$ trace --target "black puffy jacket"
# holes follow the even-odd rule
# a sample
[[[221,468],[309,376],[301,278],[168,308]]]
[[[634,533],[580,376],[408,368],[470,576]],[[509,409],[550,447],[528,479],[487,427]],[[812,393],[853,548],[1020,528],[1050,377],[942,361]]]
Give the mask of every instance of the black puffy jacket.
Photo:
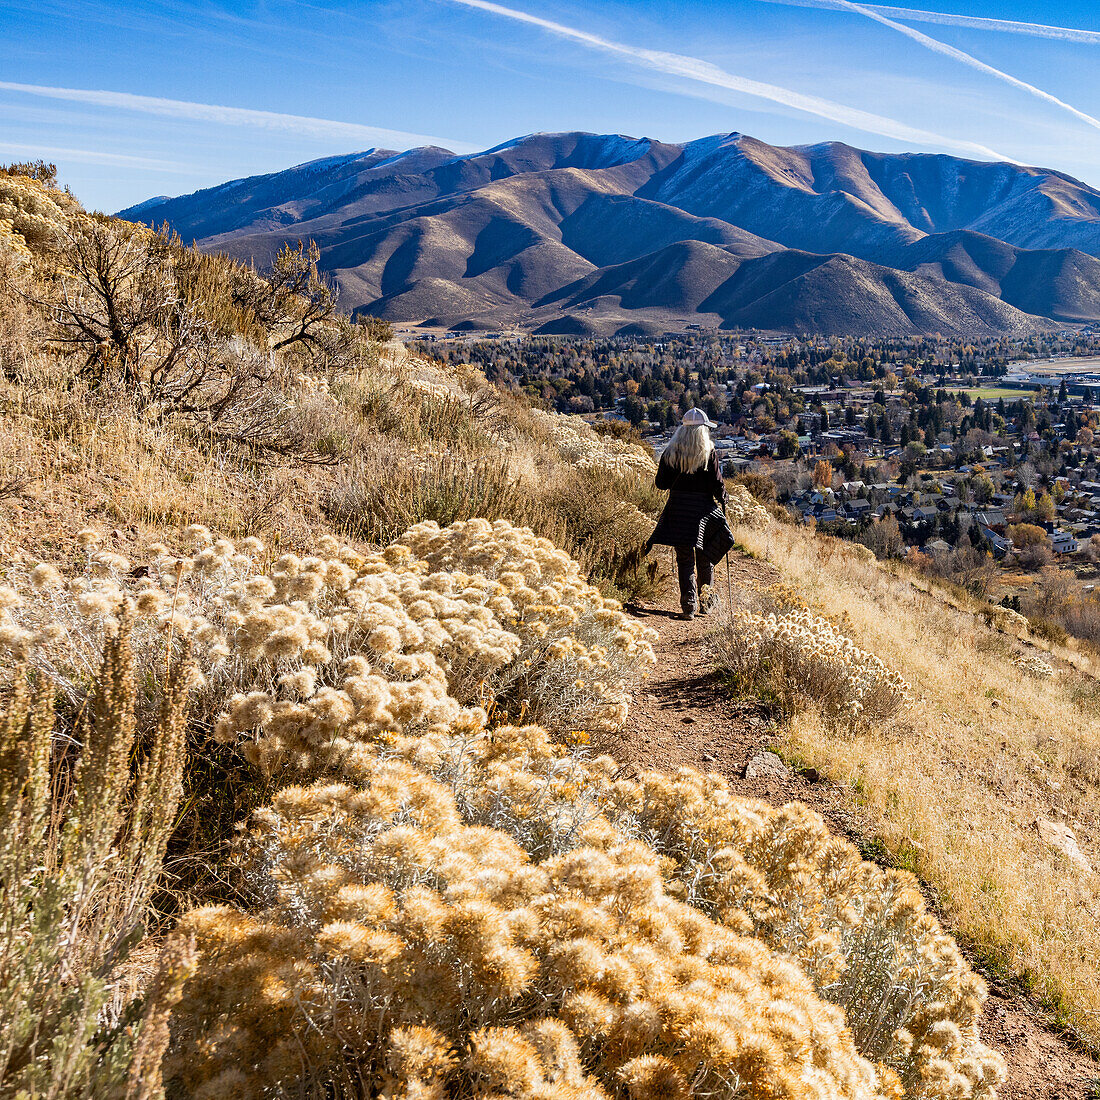
[[[706,466],[687,474],[676,470],[662,458],[656,476],[656,488],[669,490],[669,498],[654,531],[647,544],[647,550],[656,544],[705,549],[708,525],[726,527],[722,506],[728,498],[716,453],[712,452]]]

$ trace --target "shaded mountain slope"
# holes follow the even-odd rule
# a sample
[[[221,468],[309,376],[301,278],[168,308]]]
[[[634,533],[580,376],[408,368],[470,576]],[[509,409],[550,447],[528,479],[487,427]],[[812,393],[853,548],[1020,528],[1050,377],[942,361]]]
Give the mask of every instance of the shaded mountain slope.
[[[978,288],[948,284],[943,279],[890,269],[851,257],[782,250],[752,259],[740,259],[715,246],[693,241],[675,243],[646,257],[599,270],[534,305],[532,316],[556,331],[550,309],[583,317],[582,331],[612,332],[631,323],[632,316],[673,321],[691,318],[722,328],[763,328],[831,333],[910,335],[928,332],[961,336],[979,329],[1022,334],[1033,328],[1034,318]],[[493,318],[502,325],[509,319],[500,313]]]
[[[926,237],[895,253],[888,266],[969,286],[995,296],[1025,312],[1070,321],[1086,321],[1100,316],[1100,260],[1075,249],[1022,249],[985,235],[966,230]]]
[[[312,237],[321,247],[323,268],[340,284],[345,306],[403,322],[578,329],[703,323],[836,332],[1017,332],[1051,323],[1100,320],[1100,192],[1056,171],[924,154],[877,154],[834,143],[781,149],[739,134],[713,136],[680,146],[610,134],[534,134],[469,157],[430,147],[401,153],[378,150],[332,158],[166,200],[150,200],[121,214],[150,223],[168,222],[185,238],[265,267],[284,242]]]

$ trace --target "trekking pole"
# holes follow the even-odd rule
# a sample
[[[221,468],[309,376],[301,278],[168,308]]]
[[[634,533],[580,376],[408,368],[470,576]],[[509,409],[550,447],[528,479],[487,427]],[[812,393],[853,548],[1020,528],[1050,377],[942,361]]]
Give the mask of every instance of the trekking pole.
[[[726,555],[727,575],[727,615],[729,624],[731,628],[733,620],[731,568],[729,556],[729,551]],[[723,513],[726,519],[727,525],[729,524],[726,507],[723,503]]]

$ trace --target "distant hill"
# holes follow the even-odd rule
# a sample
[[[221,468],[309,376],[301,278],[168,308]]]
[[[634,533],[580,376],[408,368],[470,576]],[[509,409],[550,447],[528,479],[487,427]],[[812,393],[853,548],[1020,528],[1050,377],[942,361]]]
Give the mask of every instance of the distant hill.
[[[402,152],[372,150],[313,162],[174,198],[152,199],[119,213],[122,218],[173,226],[187,241],[265,266],[284,242],[313,237],[321,248],[323,268],[340,284],[344,306],[397,321],[492,329],[509,326],[548,332],[656,332],[690,323],[849,334],[1020,333],[1052,323],[1100,320],[1100,192],[1057,171],[937,155],[871,153],[838,143],[781,149],[737,133],[677,145],[615,135],[533,134],[469,157],[430,147]]]

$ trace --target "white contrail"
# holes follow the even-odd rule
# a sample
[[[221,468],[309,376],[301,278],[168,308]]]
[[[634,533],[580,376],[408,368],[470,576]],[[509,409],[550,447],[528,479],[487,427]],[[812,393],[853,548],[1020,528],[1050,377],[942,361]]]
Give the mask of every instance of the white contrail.
[[[878,13],[909,22],[920,22],[939,25],[952,26],[1037,37],[1100,46],[1100,31],[1036,23],[880,5],[865,5]],[[762,0],[764,2],[788,6],[837,11],[846,10],[837,0]]]
[[[456,152],[470,152],[475,148],[465,143],[446,142],[439,138],[360,124],[252,109],[205,104],[119,92],[34,85],[0,81],[0,90],[188,120],[289,132],[306,136],[405,149],[420,145],[442,145]]]
[[[37,158],[53,158],[113,166],[129,167],[176,174],[205,175],[193,166],[151,158],[79,149],[54,147],[0,141],[0,150],[6,154],[27,155]]]
[[[895,30],[931,50],[958,61],[978,71],[992,76],[1056,106],[1096,129],[1100,129],[1100,120],[1080,110],[1037,87],[990,65],[957,48],[930,37],[922,32],[891,19],[864,5],[847,0],[837,0],[843,10],[854,12]]]
[[[950,138],[885,117],[818,97],[807,95],[779,86],[735,75],[699,58],[627,45],[486,0],[448,0],[453,3],[504,17],[533,26],[600,51],[621,57],[650,70],[761,98],[841,124],[903,142],[942,147],[997,160],[1012,160],[980,144]]]

